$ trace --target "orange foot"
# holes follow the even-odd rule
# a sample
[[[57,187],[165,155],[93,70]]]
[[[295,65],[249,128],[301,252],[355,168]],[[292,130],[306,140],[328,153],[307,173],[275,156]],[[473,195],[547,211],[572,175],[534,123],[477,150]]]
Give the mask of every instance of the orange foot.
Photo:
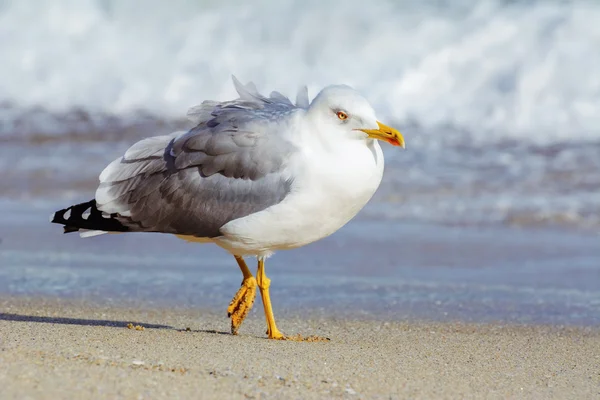
[[[231,319],[231,333],[236,336],[240,327],[253,305],[256,297],[256,291],[257,283],[255,277],[250,277],[243,280],[240,288],[230,303],[227,310],[228,311],[228,315]]]
[[[269,339],[280,340],[287,340],[286,336],[281,333],[276,326],[272,331],[270,327],[268,327],[266,333]]]
[[[294,335],[290,336],[283,335],[276,327],[274,333],[271,333],[271,330],[268,328],[266,333],[269,339],[290,341],[303,342],[327,342],[331,340],[329,338],[312,335],[313,336],[303,336],[299,334]]]

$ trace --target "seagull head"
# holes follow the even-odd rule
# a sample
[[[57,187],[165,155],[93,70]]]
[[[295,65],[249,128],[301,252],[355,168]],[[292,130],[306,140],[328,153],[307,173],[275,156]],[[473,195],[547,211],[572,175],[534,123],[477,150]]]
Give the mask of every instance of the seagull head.
[[[395,146],[405,147],[404,138],[400,132],[378,121],[374,110],[367,100],[354,89],[345,85],[332,85],[323,89],[311,103],[308,110],[308,116],[326,128],[329,135],[338,133],[347,137],[368,140],[376,139],[385,141]]]

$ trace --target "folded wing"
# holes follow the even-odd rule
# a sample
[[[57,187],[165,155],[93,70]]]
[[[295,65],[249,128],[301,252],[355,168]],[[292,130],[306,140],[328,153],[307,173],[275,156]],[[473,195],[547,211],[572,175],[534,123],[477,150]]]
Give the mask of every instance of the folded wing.
[[[220,237],[220,228],[228,222],[265,209],[282,201],[290,191],[293,177],[288,168],[288,161],[296,151],[287,120],[302,110],[280,94],[273,94],[268,98],[259,94],[252,84],[244,86],[234,79],[240,98],[229,102],[206,102],[187,113],[198,125],[187,133],[178,132],[170,135],[148,138],[133,145],[124,155],[107,166],[100,176],[100,184],[95,195],[98,209],[108,214],[117,214],[117,219],[132,230],[173,233],[201,237]]]

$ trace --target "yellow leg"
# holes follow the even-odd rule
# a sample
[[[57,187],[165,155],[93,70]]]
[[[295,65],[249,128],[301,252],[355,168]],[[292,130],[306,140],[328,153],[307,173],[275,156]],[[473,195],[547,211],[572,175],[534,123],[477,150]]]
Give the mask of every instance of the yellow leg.
[[[247,315],[252,308],[256,295],[256,290],[257,282],[247,266],[244,260],[241,256],[234,256],[243,274],[243,280],[240,288],[230,303],[228,310],[228,315],[231,319],[231,330],[232,334],[237,335],[238,330]]]
[[[278,329],[276,325],[272,309],[269,292],[270,280],[265,274],[264,265],[264,260],[259,258],[258,264],[257,277],[257,281],[260,291],[263,303],[267,326],[267,334],[270,339],[285,339],[285,337]]]

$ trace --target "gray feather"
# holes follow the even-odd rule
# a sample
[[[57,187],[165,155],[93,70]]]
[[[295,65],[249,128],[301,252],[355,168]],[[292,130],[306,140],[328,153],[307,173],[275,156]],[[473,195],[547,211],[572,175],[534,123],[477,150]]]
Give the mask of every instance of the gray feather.
[[[211,114],[214,108],[219,102],[207,100],[200,105],[192,107],[188,110],[187,115],[188,119],[194,123],[198,124],[211,118]]]
[[[133,145],[122,158],[114,161],[102,172],[96,198],[99,209],[109,214],[118,213],[119,221],[134,231],[164,232],[205,237],[220,236],[220,227],[233,220],[258,212],[282,201],[290,191],[293,180],[286,163],[297,150],[286,130],[281,128],[294,113],[301,110],[278,92],[267,98],[261,95],[253,84],[243,85],[234,77],[234,84],[241,98],[226,102],[206,102],[188,112],[199,125],[184,134],[178,133],[146,139]]]
[[[294,106],[293,105],[289,99],[287,97],[276,91],[272,91],[274,92],[271,92],[270,97],[272,99],[283,103],[287,103],[292,106]]]
[[[300,108],[307,109],[309,108],[310,104],[308,94],[308,88],[305,86],[303,86],[298,90],[296,98],[296,106]]]

